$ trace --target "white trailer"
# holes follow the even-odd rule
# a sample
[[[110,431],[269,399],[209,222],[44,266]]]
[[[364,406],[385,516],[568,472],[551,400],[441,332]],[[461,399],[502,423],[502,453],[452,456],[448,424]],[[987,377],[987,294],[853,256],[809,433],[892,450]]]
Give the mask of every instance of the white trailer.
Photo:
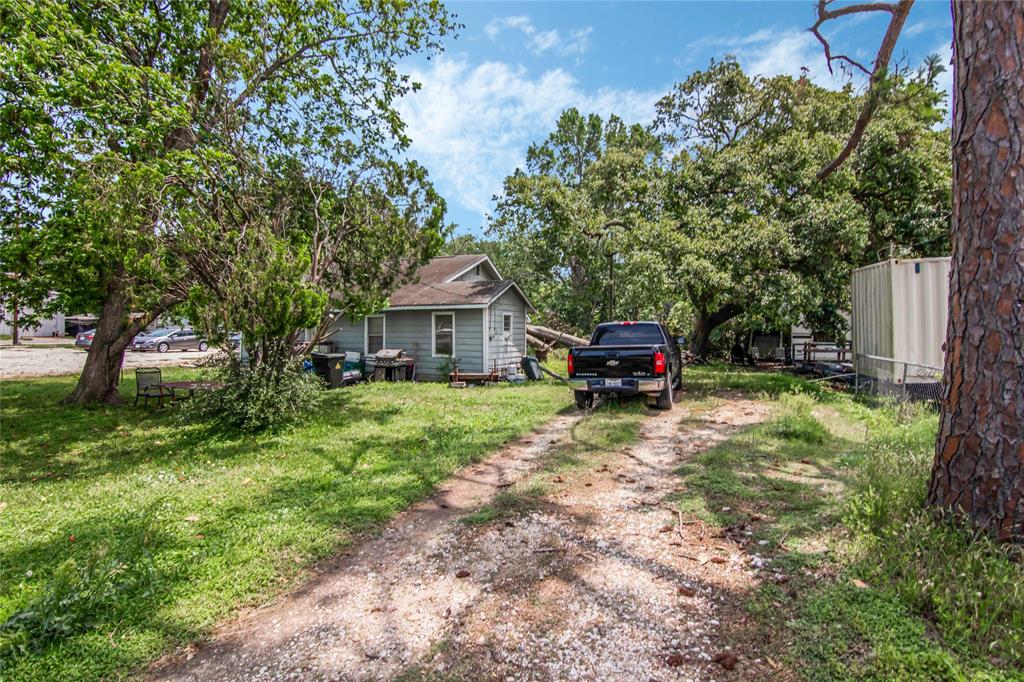
[[[936,382],[936,373],[927,368],[942,368],[948,311],[949,273],[949,257],[913,259],[892,259],[854,270],[852,278],[852,340],[855,366],[857,373],[885,383]]]

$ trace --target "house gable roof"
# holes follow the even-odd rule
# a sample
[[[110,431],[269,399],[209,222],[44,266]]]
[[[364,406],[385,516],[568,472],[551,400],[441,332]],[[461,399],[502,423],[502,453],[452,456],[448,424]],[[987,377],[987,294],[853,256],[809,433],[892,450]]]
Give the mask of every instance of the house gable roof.
[[[445,256],[434,258],[416,272],[416,277],[420,283],[437,284],[451,281],[482,262],[489,261],[487,255],[477,254]]]
[[[388,309],[455,307],[485,307],[505,293],[512,287],[532,311],[533,305],[512,279],[454,281],[477,265],[486,262],[494,271],[498,272],[485,254],[435,257],[417,272],[418,281],[401,287],[390,296]]]

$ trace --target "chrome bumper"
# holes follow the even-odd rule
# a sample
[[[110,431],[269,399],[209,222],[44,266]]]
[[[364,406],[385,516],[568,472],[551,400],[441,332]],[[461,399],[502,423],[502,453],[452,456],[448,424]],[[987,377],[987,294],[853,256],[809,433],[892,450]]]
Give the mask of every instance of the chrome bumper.
[[[580,391],[588,391],[598,393],[658,393],[665,389],[666,378],[650,379],[623,379],[623,381],[630,381],[630,384],[617,387],[607,387],[600,385],[591,386],[589,382],[601,380],[574,379],[568,381],[570,388]]]

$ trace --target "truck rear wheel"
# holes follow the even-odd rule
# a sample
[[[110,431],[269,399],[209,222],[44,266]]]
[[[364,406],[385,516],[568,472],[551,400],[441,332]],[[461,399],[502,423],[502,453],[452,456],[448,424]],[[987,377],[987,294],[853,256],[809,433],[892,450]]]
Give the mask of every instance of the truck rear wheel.
[[[579,410],[588,410],[592,408],[594,400],[593,392],[585,391],[574,391],[576,405]]]
[[[666,377],[665,386],[657,396],[656,403],[656,407],[659,409],[666,410],[671,409],[673,401],[673,392],[672,381]]]

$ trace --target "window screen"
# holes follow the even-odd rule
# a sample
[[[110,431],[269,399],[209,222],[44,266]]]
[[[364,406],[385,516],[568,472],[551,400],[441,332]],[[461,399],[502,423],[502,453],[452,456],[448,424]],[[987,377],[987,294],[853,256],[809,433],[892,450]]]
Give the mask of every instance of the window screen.
[[[367,347],[366,352],[368,355],[376,353],[384,348],[384,337],[385,321],[383,316],[367,317]]]
[[[434,322],[434,355],[443,356],[449,356],[453,355],[454,345],[454,316],[450,313],[445,314],[435,314],[433,318]]]
[[[506,312],[503,316],[503,331],[509,334],[512,330],[512,314]]]

